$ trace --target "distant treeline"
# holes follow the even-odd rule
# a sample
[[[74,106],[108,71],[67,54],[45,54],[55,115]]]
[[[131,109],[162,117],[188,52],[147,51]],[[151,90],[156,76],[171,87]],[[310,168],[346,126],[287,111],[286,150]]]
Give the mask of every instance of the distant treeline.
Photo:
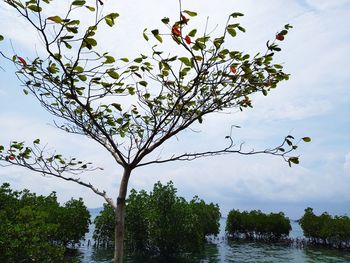
[[[256,240],[275,241],[284,238],[288,237],[291,230],[290,220],[285,216],[283,212],[266,214],[261,212],[260,210],[254,210],[249,212],[245,211],[241,212],[238,210],[231,210],[228,215],[226,225],[226,230],[230,237],[235,238],[242,238],[252,240]]]
[[[304,214],[299,223],[303,230],[305,238],[308,238],[310,243],[320,245],[324,245],[333,247],[338,248],[350,248],[350,218],[347,216],[332,216],[325,212],[318,216],[314,214],[312,208],[306,208]]]

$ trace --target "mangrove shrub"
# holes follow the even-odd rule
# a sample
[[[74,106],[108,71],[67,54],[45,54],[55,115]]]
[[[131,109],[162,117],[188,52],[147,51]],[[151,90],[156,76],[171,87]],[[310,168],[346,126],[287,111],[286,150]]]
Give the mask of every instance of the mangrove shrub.
[[[205,237],[212,234],[216,235],[219,231],[219,221],[221,216],[218,205],[207,204],[196,196],[189,203],[183,198],[176,195],[177,190],[171,181],[165,185],[159,182],[154,185],[153,191],[149,193],[143,190],[139,191],[132,189],[126,203],[126,243],[129,253],[143,254],[162,257],[177,256],[187,252],[193,252],[202,249],[206,241]],[[94,235],[95,242],[100,245],[112,245],[114,229],[111,223],[114,219],[113,209],[106,204],[103,210],[95,221],[96,227]]]
[[[77,200],[72,199],[62,206],[58,203],[55,191],[47,196],[39,196],[26,190],[20,191],[12,191],[9,184],[5,183],[0,188],[0,262],[63,262],[64,254],[68,245],[71,247],[77,245],[87,232],[90,221],[90,215],[81,198]]]
[[[259,240],[278,240],[288,236],[291,230],[290,220],[285,216],[283,212],[266,214],[261,212],[260,210],[254,210],[249,212],[245,211],[241,212],[238,210],[231,210],[228,215],[226,225],[226,230],[231,237],[237,238],[241,238]]]
[[[347,215],[339,216],[332,216],[325,212],[318,216],[314,214],[312,208],[309,207],[305,209],[305,212],[299,223],[304,232],[304,236],[308,238],[311,243],[330,246],[338,248],[350,248],[350,219]]]

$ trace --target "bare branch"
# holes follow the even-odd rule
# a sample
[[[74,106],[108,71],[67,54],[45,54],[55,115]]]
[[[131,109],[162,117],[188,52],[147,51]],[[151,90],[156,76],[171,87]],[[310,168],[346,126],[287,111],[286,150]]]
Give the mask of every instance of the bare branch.
[[[158,158],[152,161],[141,163],[136,166],[139,167],[148,165],[164,163],[176,161],[190,161],[201,158],[205,157],[209,157],[223,155],[237,153],[235,154],[248,155],[267,154],[282,157],[291,167],[291,163],[298,163],[298,157],[288,155],[297,148],[297,144],[293,144],[292,140],[293,140],[292,136],[288,135],[281,144],[275,147],[270,149],[260,150],[257,151],[253,149],[249,151],[244,151],[243,149],[244,143],[240,143],[238,146],[234,144],[233,140],[231,136],[226,136],[226,139],[229,139],[230,141],[229,145],[225,148],[220,150],[199,152],[190,153],[186,153],[179,155],[174,155],[169,158],[163,159]]]

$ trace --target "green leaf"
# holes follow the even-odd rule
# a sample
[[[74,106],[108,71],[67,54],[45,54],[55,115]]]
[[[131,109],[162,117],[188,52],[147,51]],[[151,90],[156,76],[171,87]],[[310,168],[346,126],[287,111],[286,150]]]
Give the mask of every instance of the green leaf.
[[[143,36],[146,41],[150,40],[149,39],[146,33],[147,29],[146,27],[143,32]]]
[[[1,34],[0,36],[0,41],[3,41],[4,39],[4,38]]]
[[[217,48],[215,49],[219,49],[221,45],[222,45],[224,41],[224,37],[218,37],[220,38],[215,38],[214,41],[214,46]]]
[[[34,12],[41,12],[42,10],[42,8],[36,5],[28,5],[30,6],[26,7]]]
[[[120,104],[116,103],[114,103],[110,104],[119,111],[122,111],[122,108]],[[118,120],[117,121],[118,123]]]
[[[277,34],[283,35],[287,35],[288,33],[288,31],[287,30],[283,30],[281,31]]]
[[[227,32],[233,37],[235,37],[237,34],[236,30],[235,30],[233,25],[228,25],[227,28]]]
[[[62,23],[62,18],[58,16],[51,16],[53,17],[49,17],[46,19],[54,22],[57,23]]]
[[[209,41],[210,37],[202,37],[197,39],[196,38],[196,42],[205,43],[208,41]]]
[[[159,34],[159,30],[157,29],[155,29],[151,31],[153,35],[158,35]]]
[[[163,41],[162,37],[160,35],[156,35],[155,37],[158,41],[162,43]]]
[[[37,139],[33,141],[33,144],[40,144],[40,139]]]
[[[185,13],[190,16],[192,17],[197,16],[197,13],[192,11],[186,10],[184,10],[183,13]]]
[[[195,29],[191,30],[188,34],[188,36],[193,37],[195,37],[196,33],[197,33],[197,29]]]
[[[105,21],[107,24],[108,25],[111,27],[115,24],[115,19],[120,15],[117,13],[111,13],[105,17]]]
[[[114,70],[111,70],[107,71],[107,73],[110,77],[114,79],[118,79],[119,78],[119,74],[115,71]]]
[[[112,56],[105,56],[106,60],[104,63],[105,64],[110,64],[115,62],[115,58]]]
[[[24,89],[23,90],[24,94],[27,95],[29,94],[28,90]]]
[[[182,57],[178,58],[178,59],[187,66],[191,67],[192,65],[192,63],[190,59],[186,57]]]
[[[96,10],[94,7],[90,6],[85,6],[87,9],[93,12]]]
[[[145,87],[149,84],[145,81],[140,81],[139,84]]]
[[[92,46],[96,46],[97,45],[97,41],[95,39],[91,38],[87,38],[86,37],[85,42],[87,45],[88,47],[88,45]]]
[[[78,6],[82,6],[87,2],[84,0],[76,0],[74,1],[73,1],[71,5]]]
[[[64,45],[67,47],[65,48],[71,49],[72,47],[70,44],[65,41],[63,41],[61,42],[65,44]]]
[[[80,23],[80,21],[78,20],[73,20],[69,21],[67,24],[66,22],[66,26],[68,26],[79,25]]]
[[[241,26],[237,26],[238,29],[242,32],[246,32],[246,29]]]
[[[130,95],[134,95],[135,94],[135,90],[134,87],[129,87],[127,88]]]
[[[198,120],[200,124],[204,121],[203,120],[202,116],[198,116]]]
[[[299,158],[297,157],[290,157],[288,160],[288,162],[294,163],[295,164],[299,164]]]
[[[151,32],[158,41],[162,43],[163,41],[160,35],[159,34],[159,30],[157,29],[153,30]]]
[[[78,75],[78,78],[82,81],[86,81],[87,80],[87,76],[85,75]]]
[[[120,59],[124,62],[129,62],[129,59],[127,58],[122,58]]]
[[[230,15],[232,18],[236,18],[242,16],[244,16],[244,14],[237,12],[235,12]]]
[[[277,69],[282,69],[284,67],[282,65],[276,64],[273,66]]]
[[[309,137],[304,137],[301,139],[305,142],[311,142],[311,138]]]
[[[170,20],[169,19],[168,17],[165,17],[161,20],[164,24],[168,24]]]
[[[287,24],[283,27],[287,30],[288,30],[292,28],[294,27],[289,24]]]
[[[82,73],[84,70],[84,68],[80,66],[77,66],[73,69],[78,73]]]

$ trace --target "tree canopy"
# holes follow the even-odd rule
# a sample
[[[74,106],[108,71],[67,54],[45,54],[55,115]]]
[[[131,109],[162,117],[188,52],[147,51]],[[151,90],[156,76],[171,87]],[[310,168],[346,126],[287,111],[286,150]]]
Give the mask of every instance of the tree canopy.
[[[299,223],[303,230],[304,236],[308,238],[313,244],[317,244],[339,248],[350,248],[350,219],[347,215],[339,216],[332,216],[326,212],[324,212],[320,215],[315,215],[312,208],[309,207],[305,209],[305,212],[301,219]]]
[[[165,185],[159,182],[154,185],[153,191],[149,193],[143,190],[139,191],[132,189],[130,194],[126,202],[126,243],[129,253],[166,257],[183,256],[185,252],[195,252],[202,249],[206,241],[206,236],[219,234],[219,221],[221,216],[218,205],[212,203],[208,204],[195,196],[189,203],[183,198],[176,195],[177,190],[171,181]],[[99,216],[95,217],[95,227],[94,238],[98,245],[112,245],[114,241],[114,225],[110,223],[116,218],[112,208],[107,205],[105,205]]]
[[[88,229],[90,222],[90,216],[89,212],[81,199],[71,199],[62,206],[58,203],[55,191],[47,196],[39,196],[26,190],[18,191],[11,190],[9,184],[5,183],[0,187],[0,262],[65,262],[64,255],[67,247],[73,247],[80,243]]]
[[[245,211],[241,212],[233,209],[229,213],[227,219],[226,226],[226,230],[228,234],[235,238],[239,238],[242,237],[247,239],[266,240],[270,241],[277,240],[287,237],[291,231],[291,227],[290,220],[285,216],[283,212],[266,214],[261,212],[260,210],[253,210],[249,212]]]

